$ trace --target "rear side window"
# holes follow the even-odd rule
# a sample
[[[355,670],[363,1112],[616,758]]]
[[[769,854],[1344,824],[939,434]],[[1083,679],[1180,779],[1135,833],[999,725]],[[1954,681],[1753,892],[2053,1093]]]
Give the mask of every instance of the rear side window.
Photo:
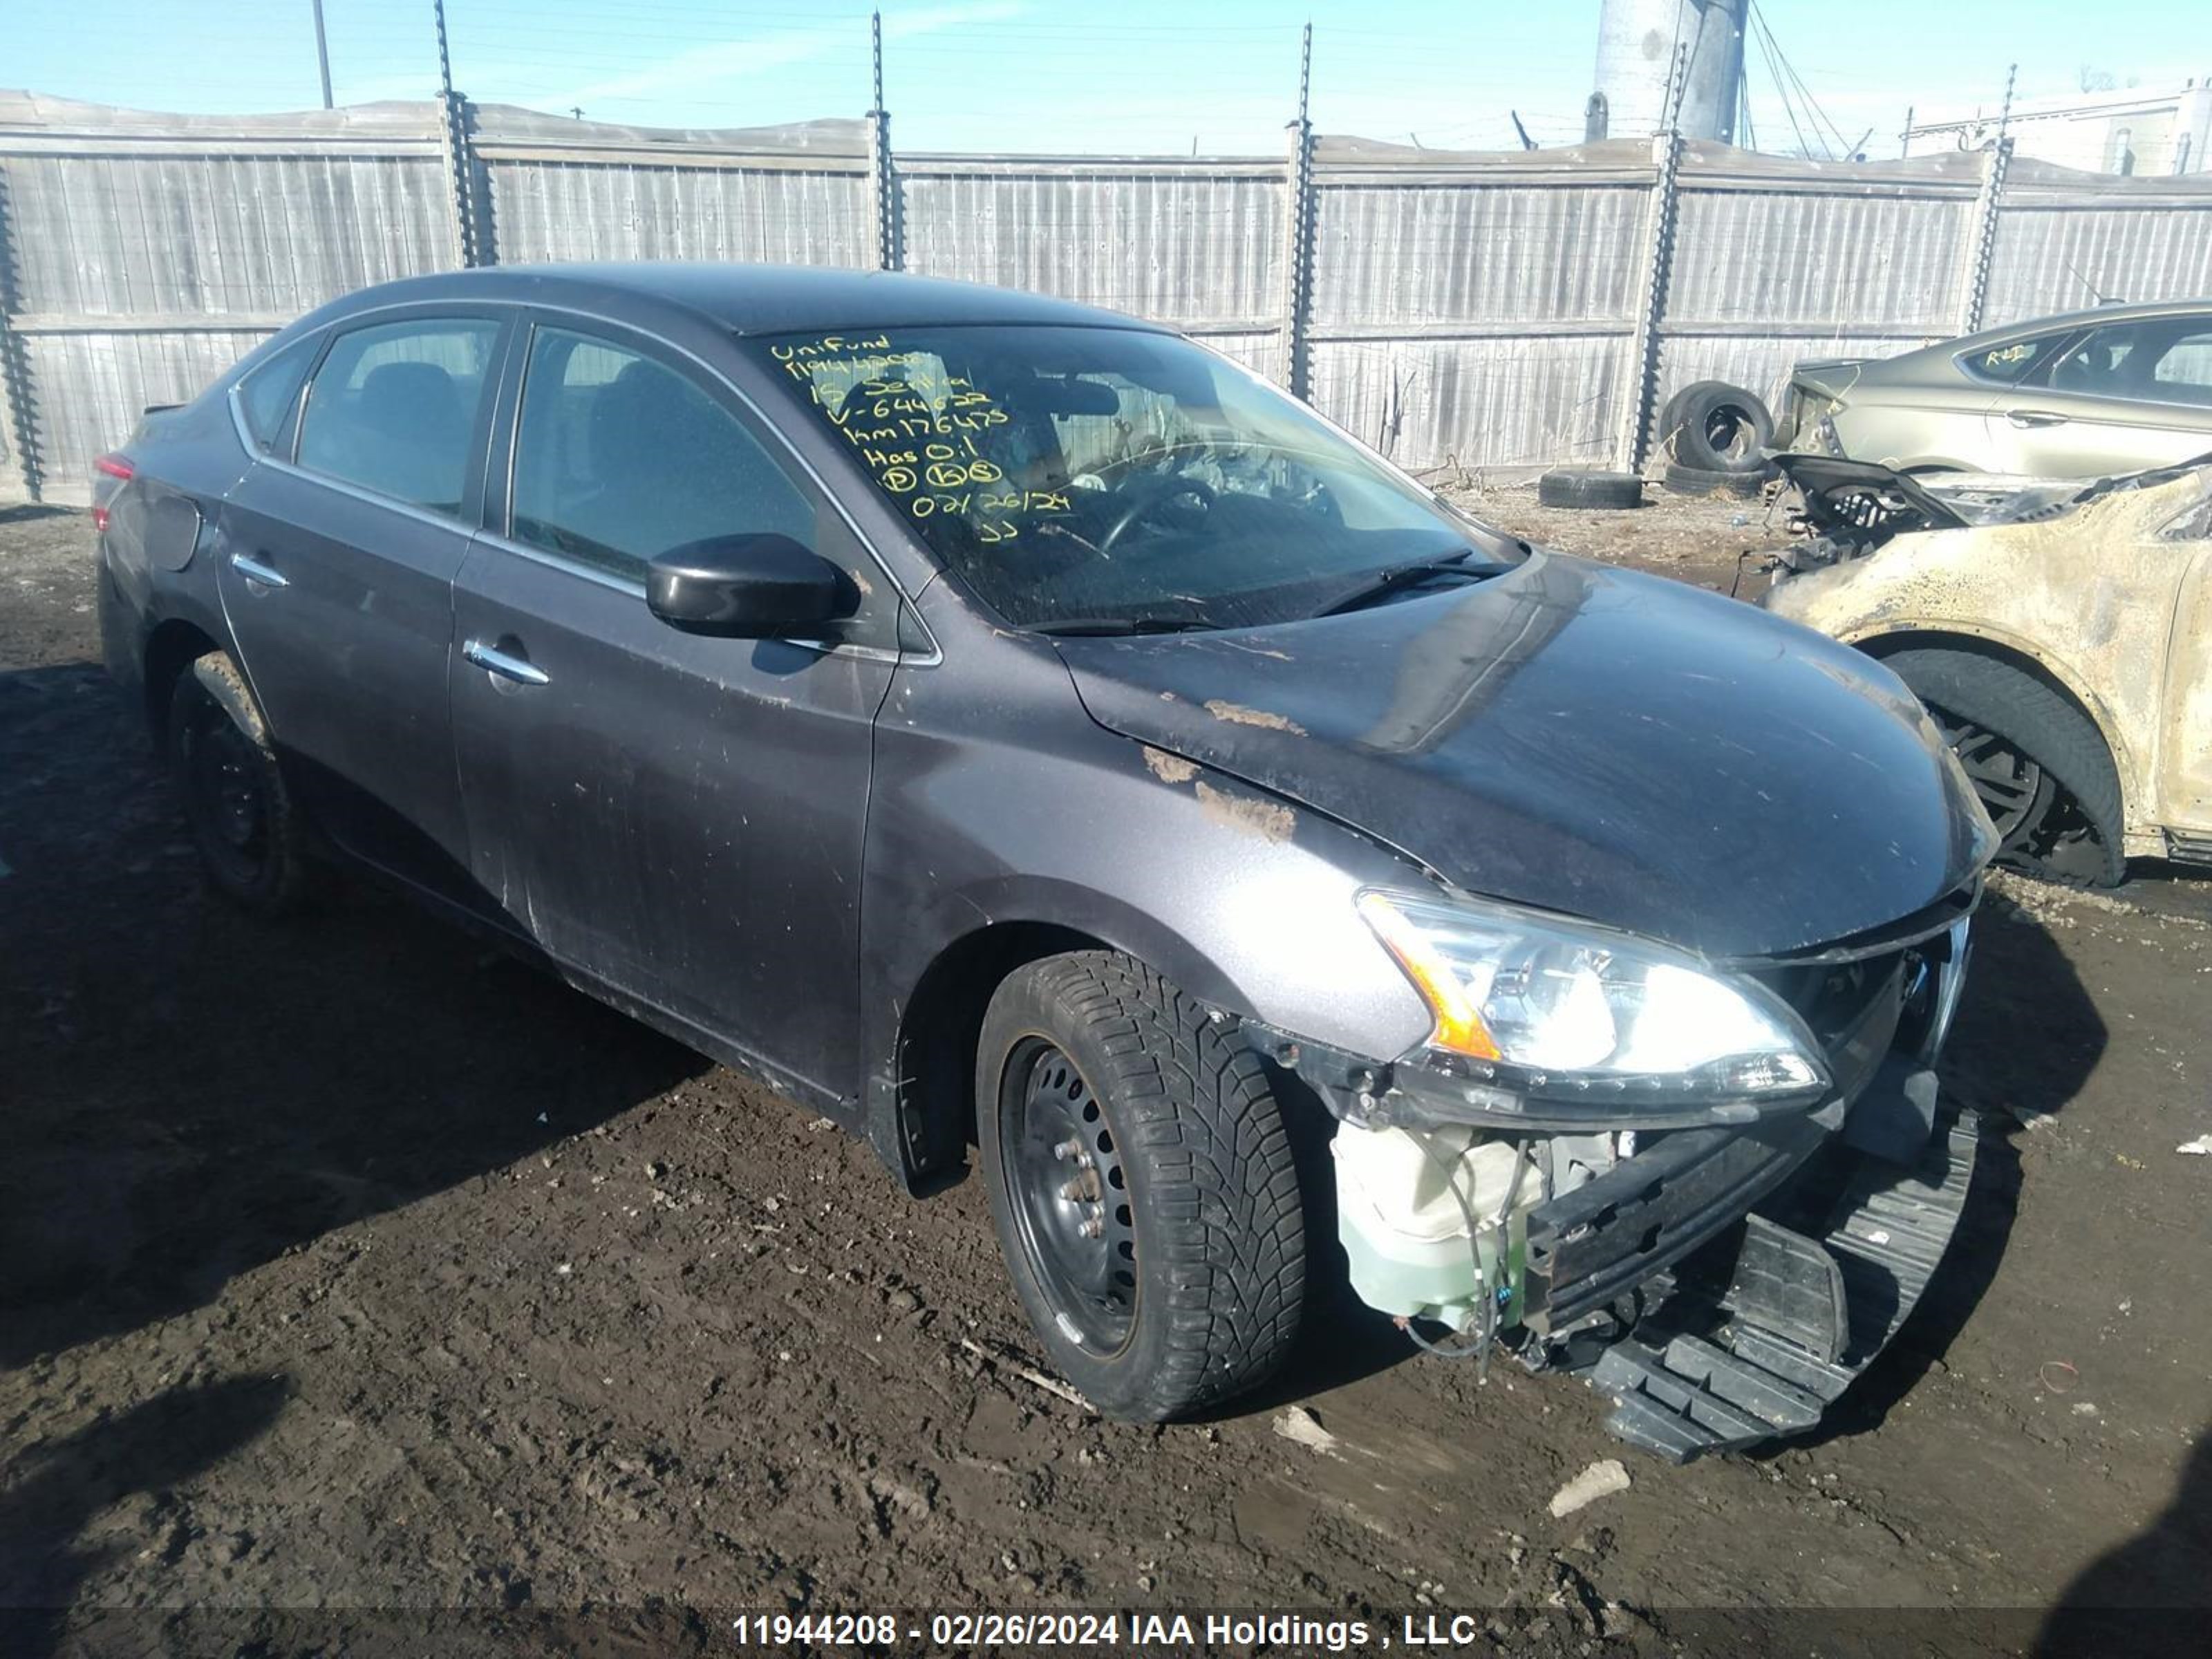
[[[467,477],[469,441],[488,383],[491,356],[501,325],[487,319],[417,319],[354,330],[337,337],[311,384],[301,422],[297,457],[300,465],[419,507],[448,514],[459,513]]]
[[[631,580],[642,580],[647,561],[690,542],[741,533],[778,532],[812,547],[815,521],[811,505],[739,421],[691,379],[649,357],[595,337],[542,328],[535,335],[526,370],[516,438],[512,538]]]
[[[1961,355],[1957,361],[1961,369],[1972,379],[2000,385],[2033,385],[2039,370],[2050,363],[2058,347],[2071,335],[2063,332],[1979,349]]]
[[[322,343],[322,336],[316,332],[295,342],[253,368],[239,384],[239,401],[246,424],[261,451],[270,451],[283,432],[306,374]]]

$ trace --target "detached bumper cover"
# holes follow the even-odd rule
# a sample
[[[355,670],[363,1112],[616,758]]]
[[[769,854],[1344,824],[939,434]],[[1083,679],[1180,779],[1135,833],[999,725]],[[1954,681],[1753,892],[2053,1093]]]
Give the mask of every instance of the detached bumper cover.
[[[1637,1200],[1589,1212],[1560,1234],[1558,1201],[1532,1214],[1529,1250],[1531,1328],[1559,1331],[1641,1282],[1659,1293],[1656,1308],[1582,1366],[1590,1383],[1618,1401],[1607,1426],[1628,1442],[1675,1462],[1810,1430],[1889,1342],[1917,1304],[1959,1221],[1971,1182],[1979,1125],[1972,1114],[1942,1109],[1917,1164],[1901,1165],[1857,1152],[1808,1123],[1809,1141],[1740,1136],[1725,1145],[1680,1146],[1717,1132],[1676,1136],[1567,1197],[1575,1200],[1628,1176]],[[1694,1249],[1703,1241],[1705,1273],[1651,1274],[1651,1250]],[[1645,1160],[1679,1146],[1672,1176]],[[1730,1245],[1729,1226],[1741,1217],[1744,1224]]]

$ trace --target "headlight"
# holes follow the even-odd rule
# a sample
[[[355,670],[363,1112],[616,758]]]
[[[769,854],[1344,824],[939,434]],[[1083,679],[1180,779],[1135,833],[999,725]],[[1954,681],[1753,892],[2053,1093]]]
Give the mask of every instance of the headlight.
[[[1631,1115],[1640,1121],[1714,1121],[1756,1115],[1762,1106],[1802,1102],[1826,1091],[1831,1077],[1816,1042],[1796,1013],[1761,986],[1715,972],[1691,955],[1635,936],[1500,905],[1369,890],[1358,897],[1361,913],[1425,1000],[1436,1021],[1426,1049],[1475,1085],[1466,1091],[1467,1105],[1483,1116],[1539,1125]]]

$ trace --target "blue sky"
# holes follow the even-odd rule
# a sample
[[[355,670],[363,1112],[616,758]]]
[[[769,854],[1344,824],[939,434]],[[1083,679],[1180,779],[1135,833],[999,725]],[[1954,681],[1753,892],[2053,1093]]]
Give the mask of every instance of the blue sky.
[[[1310,5],[1201,0],[884,0],[887,103],[901,149],[1275,154],[1295,106],[1299,25],[1315,24],[1313,115],[1319,130],[1443,147],[1509,147],[1513,110],[1540,143],[1572,142],[1594,65],[1597,0],[1322,0]],[[455,84],[472,97],[640,125],[739,126],[861,112],[870,102],[866,0],[448,0]],[[2098,0],[2096,4],[1971,0],[1755,0],[1775,40],[1832,125],[1878,155],[1894,153],[1907,107],[1999,102],[2008,63],[2019,62],[2021,96],[2074,91],[2085,67],[2154,86],[2212,74],[2212,6],[2204,0]],[[319,104],[309,0],[9,0],[0,85],[149,109],[266,111]],[[430,0],[324,0],[338,102],[427,96],[437,83]],[[1770,68],[1754,48],[1749,74],[1753,119],[1767,148],[1793,143]]]

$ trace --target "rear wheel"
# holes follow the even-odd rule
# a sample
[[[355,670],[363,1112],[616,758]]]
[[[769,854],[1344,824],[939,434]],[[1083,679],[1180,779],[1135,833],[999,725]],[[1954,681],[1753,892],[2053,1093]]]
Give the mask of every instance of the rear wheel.
[[[1016,1289],[1034,1329],[1063,1372],[1105,1414],[1135,1420],[1163,1420],[1197,1411],[1255,1385],[1279,1367],[1296,1336],[1304,1291],[1304,1240],[1298,1183],[1285,1131],[1261,1060],[1197,1005],[1144,965],[1117,953],[1085,951],[1047,958],[1016,971],[994,995],[980,1037],[976,1088],[980,1152],[995,1224]]]
[[[167,754],[204,870],[215,888],[245,908],[266,915],[280,914],[298,902],[307,882],[307,851],[301,819],[269,740],[265,722],[234,662],[217,651],[198,659],[182,672],[170,698]]]
[[[2115,765],[2100,732],[2082,712],[2049,685],[2018,668],[1970,652],[1916,648],[1885,659],[1920,698],[1963,765],[2002,839],[1998,861],[2032,875],[2069,885],[2116,886],[2124,878],[2122,794]]]

